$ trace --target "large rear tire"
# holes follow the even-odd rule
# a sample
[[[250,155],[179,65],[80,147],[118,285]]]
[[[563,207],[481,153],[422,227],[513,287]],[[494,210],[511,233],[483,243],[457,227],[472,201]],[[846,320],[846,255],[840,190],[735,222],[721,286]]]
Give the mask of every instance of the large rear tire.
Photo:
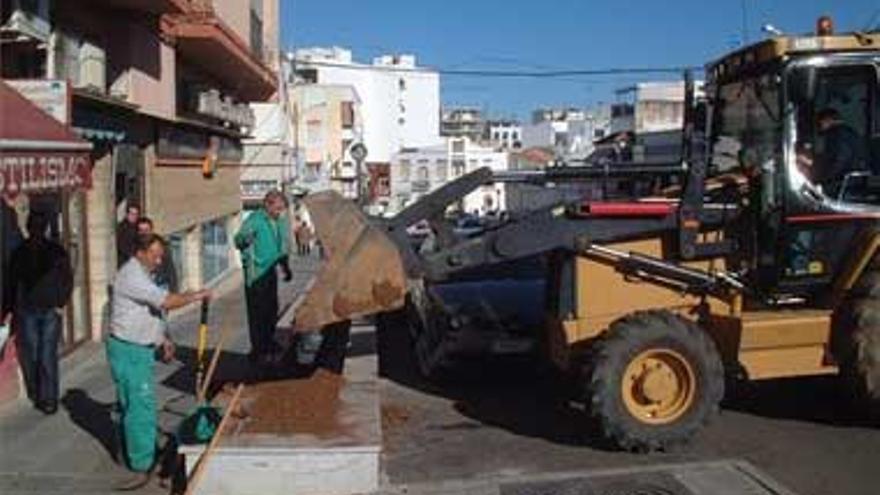
[[[876,268],[872,265],[860,277],[848,293],[845,300],[837,311],[834,340],[834,349],[842,377],[860,406],[868,412],[874,419],[880,418],[880,268]]]
[[[649,311],[631,314],[613,323],[608,330],[594,345],[591,362],[587,366],[587,391],[591,414],[597,422],[604,437],[619,449],[642,452],[664,450],[687,441],[717,412],[724,393],[724,369],[714,342],[695,324],[666,311]]]

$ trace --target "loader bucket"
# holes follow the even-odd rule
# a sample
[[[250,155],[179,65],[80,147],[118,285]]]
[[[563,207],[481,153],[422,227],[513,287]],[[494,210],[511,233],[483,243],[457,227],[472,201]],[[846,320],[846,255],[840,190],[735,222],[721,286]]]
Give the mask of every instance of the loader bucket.
[[[376,313],[401,308],[404,304],[407,287],[407,281],[400,255],[395,243],[379,228],[373,225],[353,202],[332,191],[325,191],[305,197],[304,203],[312,219],[317,237],[323,250],[323,261],[312,283],[294,311],[293,329],[298,332],[317,330],[330,324]]]

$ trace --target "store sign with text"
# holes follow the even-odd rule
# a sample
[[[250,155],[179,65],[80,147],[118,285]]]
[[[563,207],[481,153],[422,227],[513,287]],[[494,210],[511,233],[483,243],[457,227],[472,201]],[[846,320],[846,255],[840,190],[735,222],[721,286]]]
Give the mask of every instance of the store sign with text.
[[[67,189],[86,189],[91,187],[90,158],[88,153],[58,152],[4,151],[0,156],[0,189],[4,194],[15,195],[22,193],[35,193]]]

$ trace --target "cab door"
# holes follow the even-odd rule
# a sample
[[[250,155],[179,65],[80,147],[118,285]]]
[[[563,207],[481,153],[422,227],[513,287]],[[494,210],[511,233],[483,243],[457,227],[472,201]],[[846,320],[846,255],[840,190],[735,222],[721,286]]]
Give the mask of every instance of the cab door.
[[[824,67],[799,67],[789,70],[787,138],[784,225],[780,247],[779,290],[794,295],[816,297],[827,293],[830,283],[846,256],[851,244],[860,231],[880,218],[880,163],[877,159],[877,140],[878,72],[876,63],[870,60],[859,63],[849,59],[838,62],[830,58]]]

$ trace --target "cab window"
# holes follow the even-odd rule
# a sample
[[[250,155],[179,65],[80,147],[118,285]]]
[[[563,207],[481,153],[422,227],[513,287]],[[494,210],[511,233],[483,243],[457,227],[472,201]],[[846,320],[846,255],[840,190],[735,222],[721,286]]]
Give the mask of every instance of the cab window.
[[[813,193],[830,200],[848,203],[880,204],[880,171],[873,169],[871,157],[875,122],[873,109],[876,104],[876,72],[873,66],[850,66],[819,69],[811,77],[806,69],[794,77],[813,80],[798,82],[811,90],[796,93],[797,123],[797,140],[795,146],[795,160],[798,171],[809,184]]]

